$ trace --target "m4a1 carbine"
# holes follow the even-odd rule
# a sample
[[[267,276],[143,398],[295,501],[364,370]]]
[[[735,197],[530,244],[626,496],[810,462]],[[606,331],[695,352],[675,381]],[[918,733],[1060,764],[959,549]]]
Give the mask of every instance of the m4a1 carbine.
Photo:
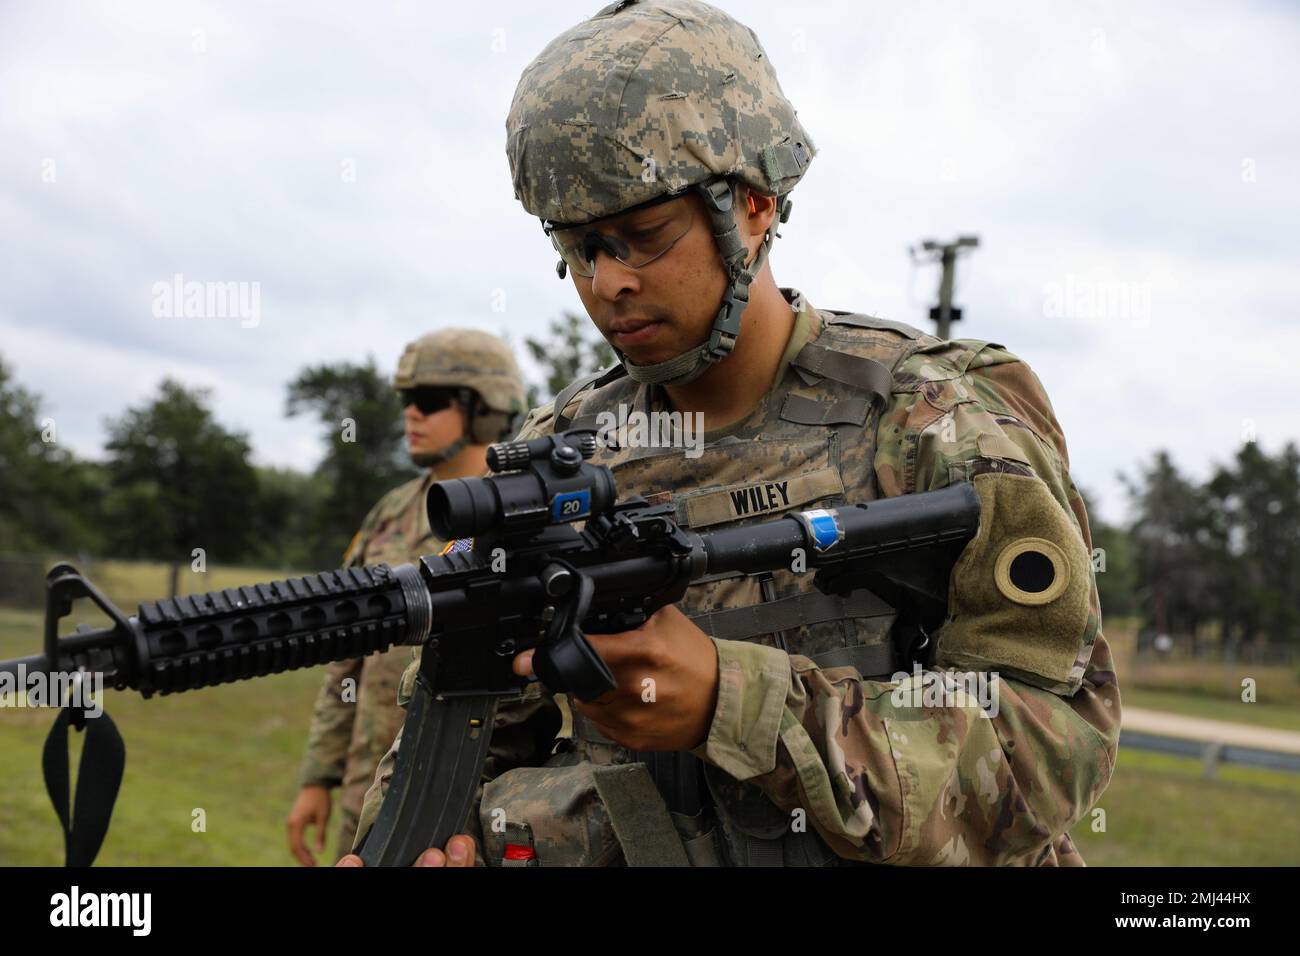
[[[534,648],[533,671],[548,688],[590,701],[616,686],[611,673],[583,635],[634,630],[662,605],[677,602],[694,581],[788,569],[807,570],[820,590],[841,595],[866,586],[895,605],[901,624],[924,636],[944,622],[951,566],[978,528],[979,499],[971,485],[804,512],[700,534],[678,525],[672,503],[652,505],[638,496],[619,502],[612,472],[589,461],[597,449],[594,432],[574,432],[489,447],[490,477],[437,482],[430,487],[427,505],[431,528],[445,540],[474,542],[400,566],[374,565],[145,603],[128,619],[70,564],[57,565],[48,573],[44,655],[0,663],[0,673],[101,673],[105,685],[150,695],[175,693],[380,652],[395,644],[424,645],[390,789],[359,854],[367,865],[410,865],[427,847],[440,847],[465,824],[480,779],[499,698],[518,694],[528,681],[512,673],[512,657]],[[89,727],[84,712],[62,712],[45,746],[46,781],[68,837],[68,863],[90,864],[101,845],[122,770],[122,741],[105,714],[88,733],[78,785],[78,817],[89,817],[80,834],[68,825],[66,748],[59,771],[54,753],[65,746],[67,722]],[[88,597],[110,617],[113,626],[58,637],[58,624],[78,597]]]

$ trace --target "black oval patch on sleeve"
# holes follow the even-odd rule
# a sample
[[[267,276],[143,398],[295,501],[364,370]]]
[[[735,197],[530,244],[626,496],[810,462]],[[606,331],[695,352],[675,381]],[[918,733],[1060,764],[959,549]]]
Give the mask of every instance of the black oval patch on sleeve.
[[[1022,591],[1035,594],[1048,590],[1054,582],[1056,575],[1052,560],[1043,552],[1035,550],[1026,550],[1015,557],[1010,563],[1009,574],[1011,582]]]
[[[1043,537],[1024,537],[1013,541],[1002,548],[995,563],[993,574],[995,586],[1004,597],[1016,603],[1029,606],[1042,606],[1057,600],[1065,591],[1070,581],[1070,567],[1065,554],[1059,545]]]

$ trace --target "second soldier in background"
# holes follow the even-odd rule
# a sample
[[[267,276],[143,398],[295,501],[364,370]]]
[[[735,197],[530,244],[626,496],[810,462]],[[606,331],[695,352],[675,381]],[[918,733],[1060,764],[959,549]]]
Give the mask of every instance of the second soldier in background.
[[[373,507],[346,551],[345,567],[382,563],[397,565],[443,550],[445,543],[430,531],[425,506],[426,493],[433,481],[481,475],[486,471],[486,445],[509,437],[526,406],[523,379],[509,347],[494,335],[469,329],[448,329],[428,334],[406,346],[393,381],[403,401],[406,439],[413,462],[426,473],[389,492]],[[330,664],[315,705],[301,777],[301,790],[287,821],[289,848],[301,865],[316,865],[304,838],[308,829],[316,828],[315,852],[323,852],[331,807],[331,789],[340,787],[341,816],[336,856],[347,853],[352,845],[364,796],[374,779],[376,767],[393,742],[406,714],[396,701],[398,680],[412,657],[411,647],[399,646],[377,655]]]

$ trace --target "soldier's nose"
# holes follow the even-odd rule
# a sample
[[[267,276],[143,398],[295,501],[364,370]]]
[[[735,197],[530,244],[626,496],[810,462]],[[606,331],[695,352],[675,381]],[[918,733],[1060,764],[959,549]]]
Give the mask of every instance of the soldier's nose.
[[[636,271],[620,262],[604,250],[598,250],[592,262],[593,271],[592,282],[592,291],[599,298],[612,302],[625,292],[634,293],[639,291],[639,280]]]

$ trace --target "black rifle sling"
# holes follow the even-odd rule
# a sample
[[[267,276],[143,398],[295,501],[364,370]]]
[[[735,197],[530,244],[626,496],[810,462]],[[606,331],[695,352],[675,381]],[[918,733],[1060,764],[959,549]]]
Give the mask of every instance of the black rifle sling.
[[[435,698],[421,679],[416,681],[409,705],[393,775],[378,816],[358,851],[366,866],[410,866],[428,848],[444,849],[449,838],[463,831],[474,802],[492,734],[498,699],[492,694]]]
[[[69,705],[61,711],[45,741],[42,756],[42,767],[47,791],[64,830],[66,867],[91,866],[105,838],[124,771],[125,749],[121,735],[106,711],[89,718],[83,707]],[[69,723],[86,734],[78,769],[75,805],[69,806],[70,785],[67,730]]]

